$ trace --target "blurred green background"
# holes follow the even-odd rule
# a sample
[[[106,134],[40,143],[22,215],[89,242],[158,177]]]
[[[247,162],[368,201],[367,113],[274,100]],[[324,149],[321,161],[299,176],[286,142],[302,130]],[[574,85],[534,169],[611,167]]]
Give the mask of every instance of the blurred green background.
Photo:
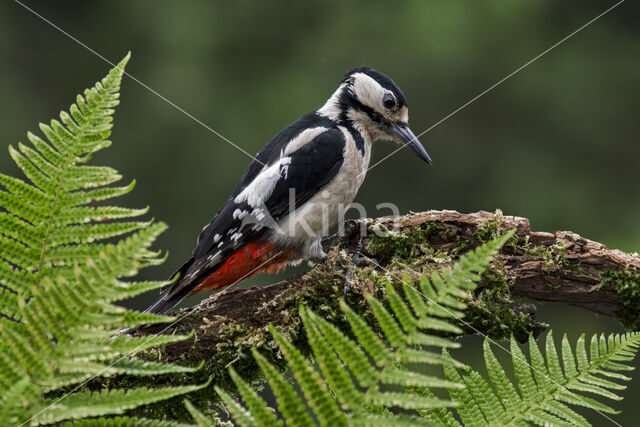
[[[412,128],[418,134],[614,4],[602,1],[406,1],[230,2],[214,1],[52,2],[24,0],[25,4],[114,63],[131,50],[134,55],[126,71],[250,153],[256,153],[271,136],[301,115],[322,105],[348,67],[366,65],[382,70],[399,84],[408,99]],[[628,1],[421,137],[435,163],[429,168],[403,149],[370,172],[357,198],[374,217],[377,203],[395,202],[402,212],[452,208],[463,212],[502,209],[505,214],[529,217],[534,230],[571,230],[612,247],[633,252],[640,248],[639,122],[640,34],[638,6]],[[166,265],[144,273],[145,278],[165,278],[191,253],[197,234],[226,199],[249,160],[247,156],[133,80],[125,79],[112,137],[114,145],[96,157],[96,163],[116,167],[126,178],[138,180],[135,191],[122,203],[133,206],[151,205],[151,215],[171,225],[157,246],[171,251]],[[25,139],[25,132],[67,108],[76,94],[105,74],[109,65],[16,3],[3,1],[0,5],[0,139],[5,146]],[[541,307],[539,319],[552,323],[557,339],[566,331],[574,340],[579,332],[620,331],[615,321],[580,310],[546,304]],[[640,395],[640,379],[637,375],[619,408],[625,412],[614,419],[624,424],[640,413],[634,402]],[[372,164],[396,148],[391,143],[376,144]],[[0,170],[17,176],[19,172],[6,153],[0,157]],[[478,353],[469,350],[459,357],[479,367]],[[275,280],[261,276],[245,282],[243,286]],[[155,295],[132,302],[139,307],[147,305]],[[609,421],[595,414],[593,422],[602,426]]]

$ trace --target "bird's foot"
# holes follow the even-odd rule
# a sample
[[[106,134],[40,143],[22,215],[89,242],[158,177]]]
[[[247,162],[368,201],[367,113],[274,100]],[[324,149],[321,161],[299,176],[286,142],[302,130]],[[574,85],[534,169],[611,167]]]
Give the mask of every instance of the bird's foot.
[[[376,267],[380,267],[377,261],[362,254],[362,244],[363,236],[360,236],[358,242],[348,265],[345,273],[345,277],[343,289],[343,297],[346,299],[347,294],[350,289],[350,283],[353,273],[353,266],[358,266],[364,261],[369,261],[373,262]]]

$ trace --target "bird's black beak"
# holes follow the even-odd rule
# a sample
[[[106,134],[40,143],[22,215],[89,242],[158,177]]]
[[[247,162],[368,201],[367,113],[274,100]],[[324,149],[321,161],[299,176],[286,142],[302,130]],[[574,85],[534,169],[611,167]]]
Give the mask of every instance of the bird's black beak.
[[[415,134],[411,130],[407,124],[397,122],[391,123],[391,133],[399,138],[401,142],[408,146],[415,155],[426,162],[430,165],[432,164],[432,160],[425,149],[420,142]]]

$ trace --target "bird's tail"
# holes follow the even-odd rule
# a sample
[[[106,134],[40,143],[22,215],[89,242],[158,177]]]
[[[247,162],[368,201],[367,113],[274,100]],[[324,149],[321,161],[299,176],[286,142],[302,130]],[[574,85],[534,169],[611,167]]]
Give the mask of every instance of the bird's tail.
[[[219,289],[236,283],[260,271],[276,272],[280,270],[288,258],[290,252],[281,250],[272,255],[276,250],[271,242],[256,239],[244,245],[231,254],[222,258],[218,264],[200,271],[192,267],[195,262],[193,258],[186,262],[174,275],[179,274],[178,278],[162,296],[159,300],[154,303],[146,312],[161,314],[171,309],[192,293],[210,289]],[[186,274],[188,270],[191,274]]]
[[[144,311],[145,313],[162,314],[174,307],[178,304],[188,295],[191,288],[186,288],[184,294],[181,292],[177,294],[170,297],[168,296],[171,290],[172,289],[167,289],[157,301],[152,305]],[[140,328],[142,326],[136,326],[134,327],[126,328],[119,331],[115,336],[119,336],[128,334]]]
[[[177,281],[168,286],[168,289],[164,290],[161,297],[153,304],[144,311],[146,312],[156,314],[162,314],[168,311],[177,305],[186,297],[187,297],[196,285],[198,281],[192,281],[194,283],[180,286],[182,281],[185,280],[185,274],[188,268],[193,264],[194,260],[192,257],[191,259],[181,266],[172,276],[172,278],[178,276]],[[180,289],[179,291],[172,294],[173,289]]]
[[[168,289],[155,303],[144,311],[155,314],[162,314],[166,312],[181,302],[188,294],[186,291],[183,296],[182,293],[179,293],[170,297],[168,295],[170,291]]]

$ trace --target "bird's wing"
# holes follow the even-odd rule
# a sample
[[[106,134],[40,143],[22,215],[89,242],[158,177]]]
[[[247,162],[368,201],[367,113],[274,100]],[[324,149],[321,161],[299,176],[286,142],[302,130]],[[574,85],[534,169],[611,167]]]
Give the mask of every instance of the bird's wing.
[[[315,129],[322,129],[326,130],[334,127],[335,124],[329,119],[315,112],[311,112],[303,116],[283,129],[272,138],[262,149],[248,166],[239,181],[233,193],[233,197],[237,196],[246,186],[250,184],[263,169],[265,165],[271,165],[282,157],[284,152],[288,146],[309,131]]]
[[[321,133],[289,155],[290,161],[283,169],[282,173],[283,177],[277,182],[265,204],[271,216],[277,221],[289,214],[290,206],[300,207],[334,178],[342,166],[344,161],[346,141],[344,135],[338,129],[334,128]],[[292,192],[295,197],[293,204],[290,199]]]
[[[336,127],[318,132],[307,141],[297,141],[294,151],[287,150],[287,143],[281,147],[280,157],[271,164],[267,164],[254,178],[228,199],[209,225],[205,227],[199,237],[192,259],[178,271],[183,275],[171,288],[168,297],[176,294],[194,282],[198,282],[212,272],[226,259],[238,249],[264,235],[269,229],[269,222],[265,219],[277,221],[289,214],[289,210],[292,205],[289,200],[290,188],[295,192],[295,207],[298,208],[324,187],[337,173],[343,164],[346,140],[344,136]]]

